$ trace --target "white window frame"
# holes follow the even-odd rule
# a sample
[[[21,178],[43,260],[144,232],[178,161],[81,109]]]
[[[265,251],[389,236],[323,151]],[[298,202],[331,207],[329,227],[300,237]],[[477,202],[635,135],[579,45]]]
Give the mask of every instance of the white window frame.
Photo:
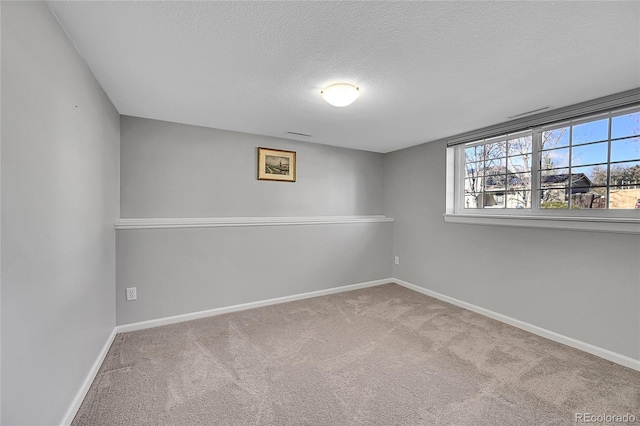
[[[611,118],[640,110],[640,106],[636,106],[599,113],[576,119],[570,119],[547,125],[535,126],[528,130],[516,132],[449,147],[447,149],[447,205],[444,217],[446,222],[455,223],[554,229],[640,234],[640,209],[541,209],[539,196],[541,135],[545,130],[568,126],[572,126],[601,119],[606,117]],[[464,202],[465,156],[464,151],[467,147],[513,138],[531,133],[532,144],[531,208],[515,209],[506,208],[492,209],[483,208],[477,209],[465,209]],[[609,127],[609,149],[611,149],[611,131]],[[609,160],[607,169],[611,164]]]

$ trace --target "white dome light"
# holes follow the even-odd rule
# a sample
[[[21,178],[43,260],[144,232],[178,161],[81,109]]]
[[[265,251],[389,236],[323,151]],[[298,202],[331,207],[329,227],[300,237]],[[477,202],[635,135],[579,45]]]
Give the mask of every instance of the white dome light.
[[[360,95],[360,91],[358,87],[354,85],[346,83],[338,83],[329,86],[321,91],[321,95],[326,102],[337,107],[344,107],[349,105],[355,101]]]

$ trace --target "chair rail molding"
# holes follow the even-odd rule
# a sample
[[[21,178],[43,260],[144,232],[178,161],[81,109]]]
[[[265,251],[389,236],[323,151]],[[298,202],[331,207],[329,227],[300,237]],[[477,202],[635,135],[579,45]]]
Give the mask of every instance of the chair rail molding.
[[[222,217],[200,218],[120,218],[115,223],[115,229],[119,230],[138,229],[156,229],[189,228],[226,227],[259,226],[309,225],[340,224],[365,223],[380,223],[393,222],[395,219],[380,215],[363,215],[361,216],[310,216],[288,217]]]

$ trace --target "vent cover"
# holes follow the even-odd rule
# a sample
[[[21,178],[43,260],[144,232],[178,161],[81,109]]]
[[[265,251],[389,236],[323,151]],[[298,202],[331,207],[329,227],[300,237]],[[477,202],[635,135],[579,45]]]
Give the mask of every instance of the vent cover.
[[[307,137],[311,137],[311,135],[302,133],[296,132],[287,131],[286,134],[288,134],[298,136]]]
[[[512,119],[516,118],[535,113],[551,109],[551,106],[546,106],[540,108],[524,112],[516,115],[510,116],[507,118]]]

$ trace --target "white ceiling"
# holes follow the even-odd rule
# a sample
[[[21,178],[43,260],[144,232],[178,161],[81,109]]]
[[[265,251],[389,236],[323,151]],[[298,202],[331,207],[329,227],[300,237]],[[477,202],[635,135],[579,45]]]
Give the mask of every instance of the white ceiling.
[[[259,2],[50,2],[51,8],[121,114],[381,152],[387,152],[506,121],[508,117],[545,106],[560,107],[640,86],[640,1],[619,2]],[[359,85],[362,95],[352,106],[338,109],[323,102],[319,89],[336,82],[350,82]],[[287,135],[288,131],[310,134],[310,138]]]

